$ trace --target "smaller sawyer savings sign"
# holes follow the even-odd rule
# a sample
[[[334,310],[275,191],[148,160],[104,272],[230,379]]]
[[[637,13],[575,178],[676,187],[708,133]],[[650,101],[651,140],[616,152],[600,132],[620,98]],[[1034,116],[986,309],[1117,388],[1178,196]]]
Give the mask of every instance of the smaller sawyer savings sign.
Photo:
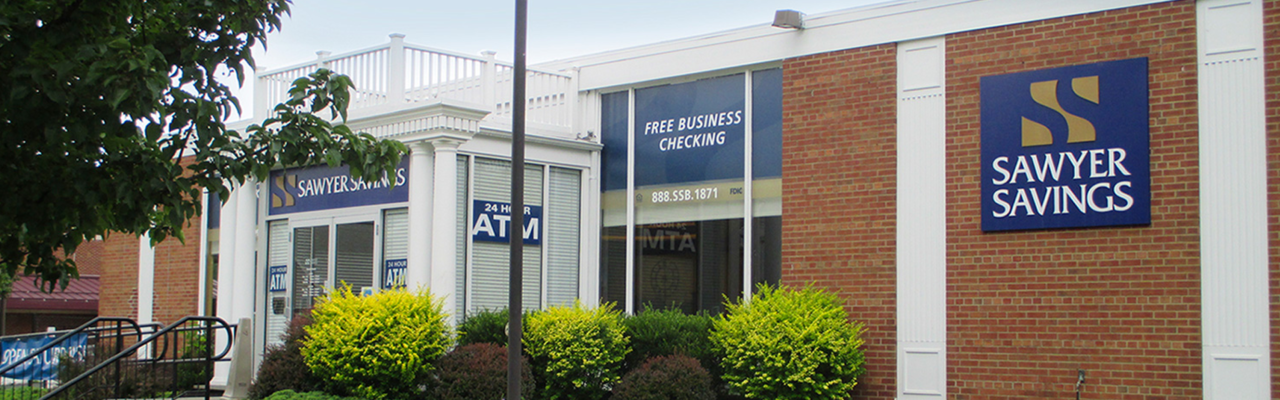
[[[408,159],[406,158],[387,178],[376,182],[366,182],[351,176],[347,164],[333,168],[323,165],[272,171],[270,175],[270,201],[268,213],[272,215],[401,202],[408,202]]]
[[[1123,60],[985,77],[980,80],[982,177],[982,230],[995,231],[1150,224],[1151,207],[1149,152],[1148,71],[1146,58]]]
[[[510,203],[474,200],[471,230],[473,241],[509,243],[510,232],[512,228],[510,212],[511,208]],[[525,205],[524,212],[523,244],[540,245],[542,234],[542,207]]]

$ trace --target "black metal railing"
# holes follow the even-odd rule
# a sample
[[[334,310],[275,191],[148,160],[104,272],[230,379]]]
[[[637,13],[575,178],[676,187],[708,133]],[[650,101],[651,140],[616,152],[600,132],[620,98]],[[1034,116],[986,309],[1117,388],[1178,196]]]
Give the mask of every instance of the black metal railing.
[[[236,327],[217,317],[188,316],[159,330],[100,362],[60,366],[64,382],[39,398],[39,400],[63,399],[88,400],[146,398],[211,397],[209,383],[213,374],[213,363],[227,358],[231,348],[231,339],[215,354],[215,336],[221,332],[233,339]]]
[[[38,348],[28,351],[21,347],[4,349],[7,357],[13,361],[0,366],[0,374],[3,378],[3,383],[0,387],[0,400],[35,400],[48,392],[48,387],[58,381],[60,368],[76,363],[96,363],[106,359],[117,351],[141,339],[159,328],[158,324],[139,325],[133,319],[118,317],[97,317],[74,329],[67,331],[8,336],[4,338],[7,344],[36,341],[56,336]]]

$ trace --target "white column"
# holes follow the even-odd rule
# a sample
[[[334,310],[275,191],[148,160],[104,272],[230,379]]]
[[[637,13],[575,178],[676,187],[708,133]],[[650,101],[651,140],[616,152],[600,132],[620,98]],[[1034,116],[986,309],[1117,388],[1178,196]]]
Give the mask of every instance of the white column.
[[[236,202],[234,248],[234,260],[232,281],[226,282],[220,282],[220,286],[224,285],[233,285],[236,289],[234,295],[226,299],[231,302],[231,314],[227,321],[237,321],[241,318],[252,318],[254,313],[255,289],[257,270],[255,266],[257,199],[258,184],[254,179],[249,179],[235,192]]]
[[[1269,272],[1268,189],[1266,76],[1263,0],[1202,0],[1197,3],[1199,162],[1202,362],[1205,399],[1270,399],[1271,383],[1272,330],[1269,315]]]
[[[897,348],[897,400],[946,399],[946,222],[945,41],[941,37],[898,43],[897,160],[896,308]]]
[[[434,202],[434,214],[443,217],[432,220],[433,232],[431,263],[431,282],[430,287],[432,294],[443,300],[445,311],[453,314],[456,309],[455,287],[456,283],[456,218],[450,218],[445,216],[455,216],[457,207],[457,149],[463,142],[452,139],[437,139],[432,142],[435,152],[435,176],[433,188]]]
[[[235,271],[234,264],[236,249],[235,245],[239,187],[233,185],[222,205],[211,204],[210,207],[221,206],[221,219],[219,223],[219,251],[216,304],[215,315],[229,322],[236,320],[232,318],[232,305],[235,294],[233,282]],[[214,377],[211,383],[215,386],[225,386],[228,376],[228,370],[227,363],[215,363]],[[220,333],[216,338],[216,345],[220,350],[232,339]]]
[[[389,51],[387,69],[387,85],[388,99],[390,104],[398,106],[405,103],[405,67],[404,34],[394,33],[389,35],[390,39]]]
[[[154,248],[151,244],[151,239],[147,233],[143,233],[138,236],[139,246],[137,284],[137,323],[142,324],[151,323],[153,319],[154,279],[155,260]],[[163,321],[168,324],[174,321]]]
[[[428,286],[431,282],[432,211],[433,179],[433,148],[429,143],[420,141],[410,144],[409,201],[408,213],[409,223],[408,233],[409,237],[409,247],[406,286],[411,290]]]

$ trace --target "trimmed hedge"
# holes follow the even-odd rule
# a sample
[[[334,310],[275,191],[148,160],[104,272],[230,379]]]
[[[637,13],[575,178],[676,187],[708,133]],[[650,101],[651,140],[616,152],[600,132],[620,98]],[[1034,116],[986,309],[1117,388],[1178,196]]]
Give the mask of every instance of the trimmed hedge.
[[[315,377],[321,380],[323,391],[342,396],[354,396],[369,400],[419,398],[421,394],[420,386],[426,384],[433,370],[433,365],[453,343],[441,302],[436,300],[426,291],[413,293],[403,290],[385,290],[370,296],[362,296],[352,293],[349,286],[345,286],[321,299],[313,313],[314,322],[305,329],[309,337],[302,349],[303,358]]]
[[[522,343],[531,359],[539,386],[539,399],[554,399],[595,400],[607,397],[612,386],[620,380],[620,373],[624,357],[630,351],[621,313],[612,309],[612,305],[606,304],[594,309],[586,309],[576,300],[572,306],[557,306],[529,315]]]
[[[614,388],[612,400],[703,400],[716,398],[712,388],[712,380],[707,370],[701,366],[699,360],[683,355],[652,357],[624,377],[619,385]]]
[[[451,352],[445,355],[437,362],[436,379],[429,398],[439,400],[498,399],[505,397],[507,386],[507,371],[508,365],[507,348],[490,343],[473,343],[456,348]],[[521,389],[522,397],[528,399],[534,394],[535,385],[528,360],[522,356],[522,380]]]
[[[262,399],[282,390],[291,390],[302,393],[314,391],[319,388],[319,383],[304,361],[301,350],[307,337],[305,327],[311,323],[310,312],[302,312],[291,319],[286,330],[281,336],[284,344],[271,346],[267,348],[253,384],[249,388],[248,398],[255,400]]]
[[[723,376],[731,389],[748,398],[767,399],[847,399],[864,370],[861,333],[866,331],[861,323],[851,323],[839,297],[811,286],[800,289],[771,287],[761,284],[750,303],[729,304],[727,313],[715,319],[711,338],[722,358]]]

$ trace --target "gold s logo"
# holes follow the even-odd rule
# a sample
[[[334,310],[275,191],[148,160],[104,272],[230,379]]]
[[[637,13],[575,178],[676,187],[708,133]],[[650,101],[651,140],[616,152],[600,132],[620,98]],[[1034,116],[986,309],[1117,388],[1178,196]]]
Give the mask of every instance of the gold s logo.
[[[1063,116],[1068,126],[1068,136],[1067,143],[1074,143],[1091,142],[1096,140],[1096,130],[1091,122],[1083,118],[1070,113],[1063,109],[1059,103],[1057,96],[1058,80],[1033,82],[1030,86],[1030,92],[1033,100],[1037,103],[1053,110]],[[1053,144],[1052,132],[1044,125],[1022,116],[1022,147],[1049,145]],[[1073,92],[1079,97],[1095,104],[1100,104],[1098,81],[1098,76],[1073,78],[1071,82]]]
[[[286,187],[286,178],[288,181],[288,186],[297,188],[297,175],[283,175],[275,177],[273,184],[279,189],[279,193],[285,197],[282,199],[279,194],[275,193],[271,193],[272,202],[271,207],[275,208],[293,206],[295,205],[295,198]]]

